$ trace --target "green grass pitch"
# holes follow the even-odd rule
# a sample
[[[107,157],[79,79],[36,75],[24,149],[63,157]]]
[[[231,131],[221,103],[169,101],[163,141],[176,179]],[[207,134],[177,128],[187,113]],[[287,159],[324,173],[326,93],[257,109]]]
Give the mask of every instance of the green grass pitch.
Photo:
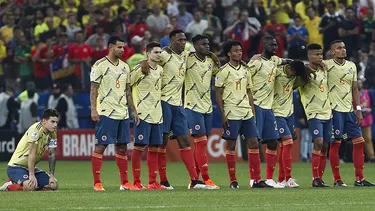
[[[248,189],[249,177],[247,163],[241,162],[237,163],[237,176],[240,186],[239,190],[229,190],[229,180],[225,163],[209,163],[209,169],[212,180],[217,184],[221,186],[221,190],[187,190],[189,178],[183,163],[168,163],[167,170],[169,180],[176,190],[172,191],[119,191],[119,175],[115,161],[104,161],[102,172],[102,182],[107,191],[103,192],[96,192],[92,190],[93,181],[91,171],[91,163],[87,161],[58,161],[56,169],[56,176],[58,180],[60,189],[55,192],[0,192],[0,211],[5,210],[206,210],[327,210],[375,210],[375,188],[353,188],[354,176],[353,163],[342,164],[341,171],[343,179],[349,186],[348,188],[339,188],[315,189],[311,188],[311,165],[307,163],[294,163],[293,168],[293,175],[301,187],[297,189]],[[369,181],[375,181],[375,164],[366,164],[365,174]],[[325,182],[332,185],[332,175],[328,162],[324,178]],[[142,182],[147,185],[147,166],[143,162],[142,171]],[[6,163],[1,163],[0,168],[1,175],[0,179],[4,181],[6,177]],[[48,163],[44,161],[38,166],[48,171]],[[265,165],[262,164],[262,175],[265,176]],[[131,180],[131,169],[129,164],[129,177]],[[277,174],[276,170],[275,179]]]

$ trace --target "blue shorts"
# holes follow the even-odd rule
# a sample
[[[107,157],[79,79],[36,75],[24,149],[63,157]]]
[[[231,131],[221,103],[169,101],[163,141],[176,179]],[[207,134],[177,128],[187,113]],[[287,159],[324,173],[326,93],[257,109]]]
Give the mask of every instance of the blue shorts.
[[[340,112],[333,110],[333,126],[334,138],[337,139],[343,139],[343,135],[346,134],[348,139],[358,137],[362,137],[362,132],[360,127],[356,122],[356,116],[355,112]]]
[[[188,127],[186,115],[183,106],[175,106],[171,105],[167,102],[161,101],[163,117],[163,133],[166,134],[171,134],[171,137],[176,137],[181,136],[188,135]]]
[[[16,183],[21,185],[24,181],[29,180],[29,172],[27,169],[20,167],[7,166],[7,174],[10,179],[13,183]],[[35,168],[35,176],[37,180],[39,190],[41,188],[43,188],[49,185],[49,179],[50,179],[49,175],[45,172],[38,168]]]
[[[163,142],[163,128],[162,124],[154,124],[148,123],[144,120],[140,120],[140,124],[138,126],[134,125],[134,134],[135,144],[147,145],[154,146],[158,146],[162,144]]]
[[[244,136],[242,138],[246,140],[250,138],[257,137],[258,139],[258,135],[256,125],[254,121],[253,117],[247,120],[228,120],[229,128],[223,132],[222,138],[226,140],[237,140],[238,135]]]
[[[259,139],[265,141],[279,139],[279,134],[277,128],[276,119],[272,110],[273,109],[267,109],[259,108],[261,107],[255,105],[256,119],[256,124],[258,132]]]
[[[207,135],[207,136],[211,135],[212,124],[213,114],[211,113],[205,114],[194,111],[190,109],[185,109],[188,125],[189,128],[192,136],[199,135]]]
[[[130,126],[129,121],[128,119],[122,120],[115,120],[102,115],[100,117],[100,121],[96,124],[95,128],[96,144],[100,145],[117,144],[126,144],[130,142]]]
[[[333,141],[332,136],[332,119],[326,120],[322,120],[314,118],[309,120],[308,121],[309,130],[312,136],[312,139],[321,138],[323,138],[323,141],[326,142],[331,142]]]
[[[288,117],[284,117],[276,116],[276,121],[280,138],[282,137],[291,135],[294,141],[295,140],[296,140],[295,126],[294,115],[292,115]]]

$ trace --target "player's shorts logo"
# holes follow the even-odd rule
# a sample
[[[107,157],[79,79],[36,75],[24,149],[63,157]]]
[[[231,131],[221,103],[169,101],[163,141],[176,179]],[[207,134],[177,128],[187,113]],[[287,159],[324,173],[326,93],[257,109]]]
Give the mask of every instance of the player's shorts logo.
[[[335,132],[336,135],[339,135],[340,134],[340,130],[337,129]]]
[[[144,136],[143,138],[143,135],[139,135],[138,138],[139,140],[143,140]]]
[[[195,125],[195,130],[200,130],[200,125]]]
[[[107,136],[104,135],[101,137],[102,141],[106,141],[107,140]]]
[[[25,179],[28,179],[29,177],[29,176],[25,174],[26,175],[23,175],[24,180]]]
[[[226,130],[226,135],[230,135],[230,131],[228,130]]]
[[[319,134],[319,130],[316,129],[313,131],[314,135],[318,135]]]
[[[279,131],[280,133],[284,133],[284,131],[285,133],[284,128],[280,128]]]

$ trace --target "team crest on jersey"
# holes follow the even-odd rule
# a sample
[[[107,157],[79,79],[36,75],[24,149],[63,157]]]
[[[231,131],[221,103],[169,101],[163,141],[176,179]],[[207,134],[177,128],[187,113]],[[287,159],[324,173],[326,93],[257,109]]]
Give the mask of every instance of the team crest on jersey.
[[[28,179],[30,177],[26,174],[24,175],[23,176],[24,179]]]
[[[139,140],[143,140],[144,136],[142,134],[138,136],[138,138]]]
[[[195,125],[195,130],[200,130],[200,125]]]
[[[126,68],[124,66],[122,69],[122,73],[125,74],[126,72]]]
[[[31,135],[32,138],[37,138],[38,134],[38,132],[33,132]]]
[[[106,141],[107,140],[107,136],[104,135],[101,137],[102,141]]]
[[[210,72],[212,69],[212,64],[209,64],[208,69]]]
[[[338,135],[340,134],[340,130],[336,129],[338,130],[335,130],[335,134]]]
[[[351,66],[350,69],[348,71],[351,75],[353,72],[353,70]]]
[[[230,131],[228,130],[226,130],[226,135],[230,136],[228,135],[230,135]]]
[[[215,78],[215,82],[216,82],[220,79],[219,78],[217,75]]]
[[[284,128],[280,128],[279,131],[280,133],[284,133]]]
[[[319,134],[319,130],[316,129],[313,131],[314,135],[318,135]]]

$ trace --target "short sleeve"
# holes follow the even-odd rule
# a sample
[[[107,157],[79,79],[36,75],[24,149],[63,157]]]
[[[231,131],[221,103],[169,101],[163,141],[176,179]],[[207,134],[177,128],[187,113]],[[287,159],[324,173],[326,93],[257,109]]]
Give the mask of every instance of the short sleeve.
[[[229,73],[228,72],[226,69],[227,68],[225,68],[221,69],[216,75],[215,80],[215,86],[218,87],[224,87],[225,83]]]
[[[39,140],[40,136],[40,135],[37,129],[33,128],[35,129],[29,129],[31,130],[27,132],[28,140],[29,143],[35,143]]]
[[[259,60],[254,60],[256,61],[251,61],[247,64],[249,67],[249,71],[251,75],[255,75],[257,71],[259,71],[261,63]]]
[[[131,86],[133,86],[140,80],[145,76],[142,74],[141,67],[140,65],[137,65],[131,72],[129,76],[129,82]]]
[[[101,82],[103,75],[102,67],[96,63],[100,62],[99,61],[97,62],[92,66],[91,71],[90,77],[90,81],[96,83],[101,83]]]

